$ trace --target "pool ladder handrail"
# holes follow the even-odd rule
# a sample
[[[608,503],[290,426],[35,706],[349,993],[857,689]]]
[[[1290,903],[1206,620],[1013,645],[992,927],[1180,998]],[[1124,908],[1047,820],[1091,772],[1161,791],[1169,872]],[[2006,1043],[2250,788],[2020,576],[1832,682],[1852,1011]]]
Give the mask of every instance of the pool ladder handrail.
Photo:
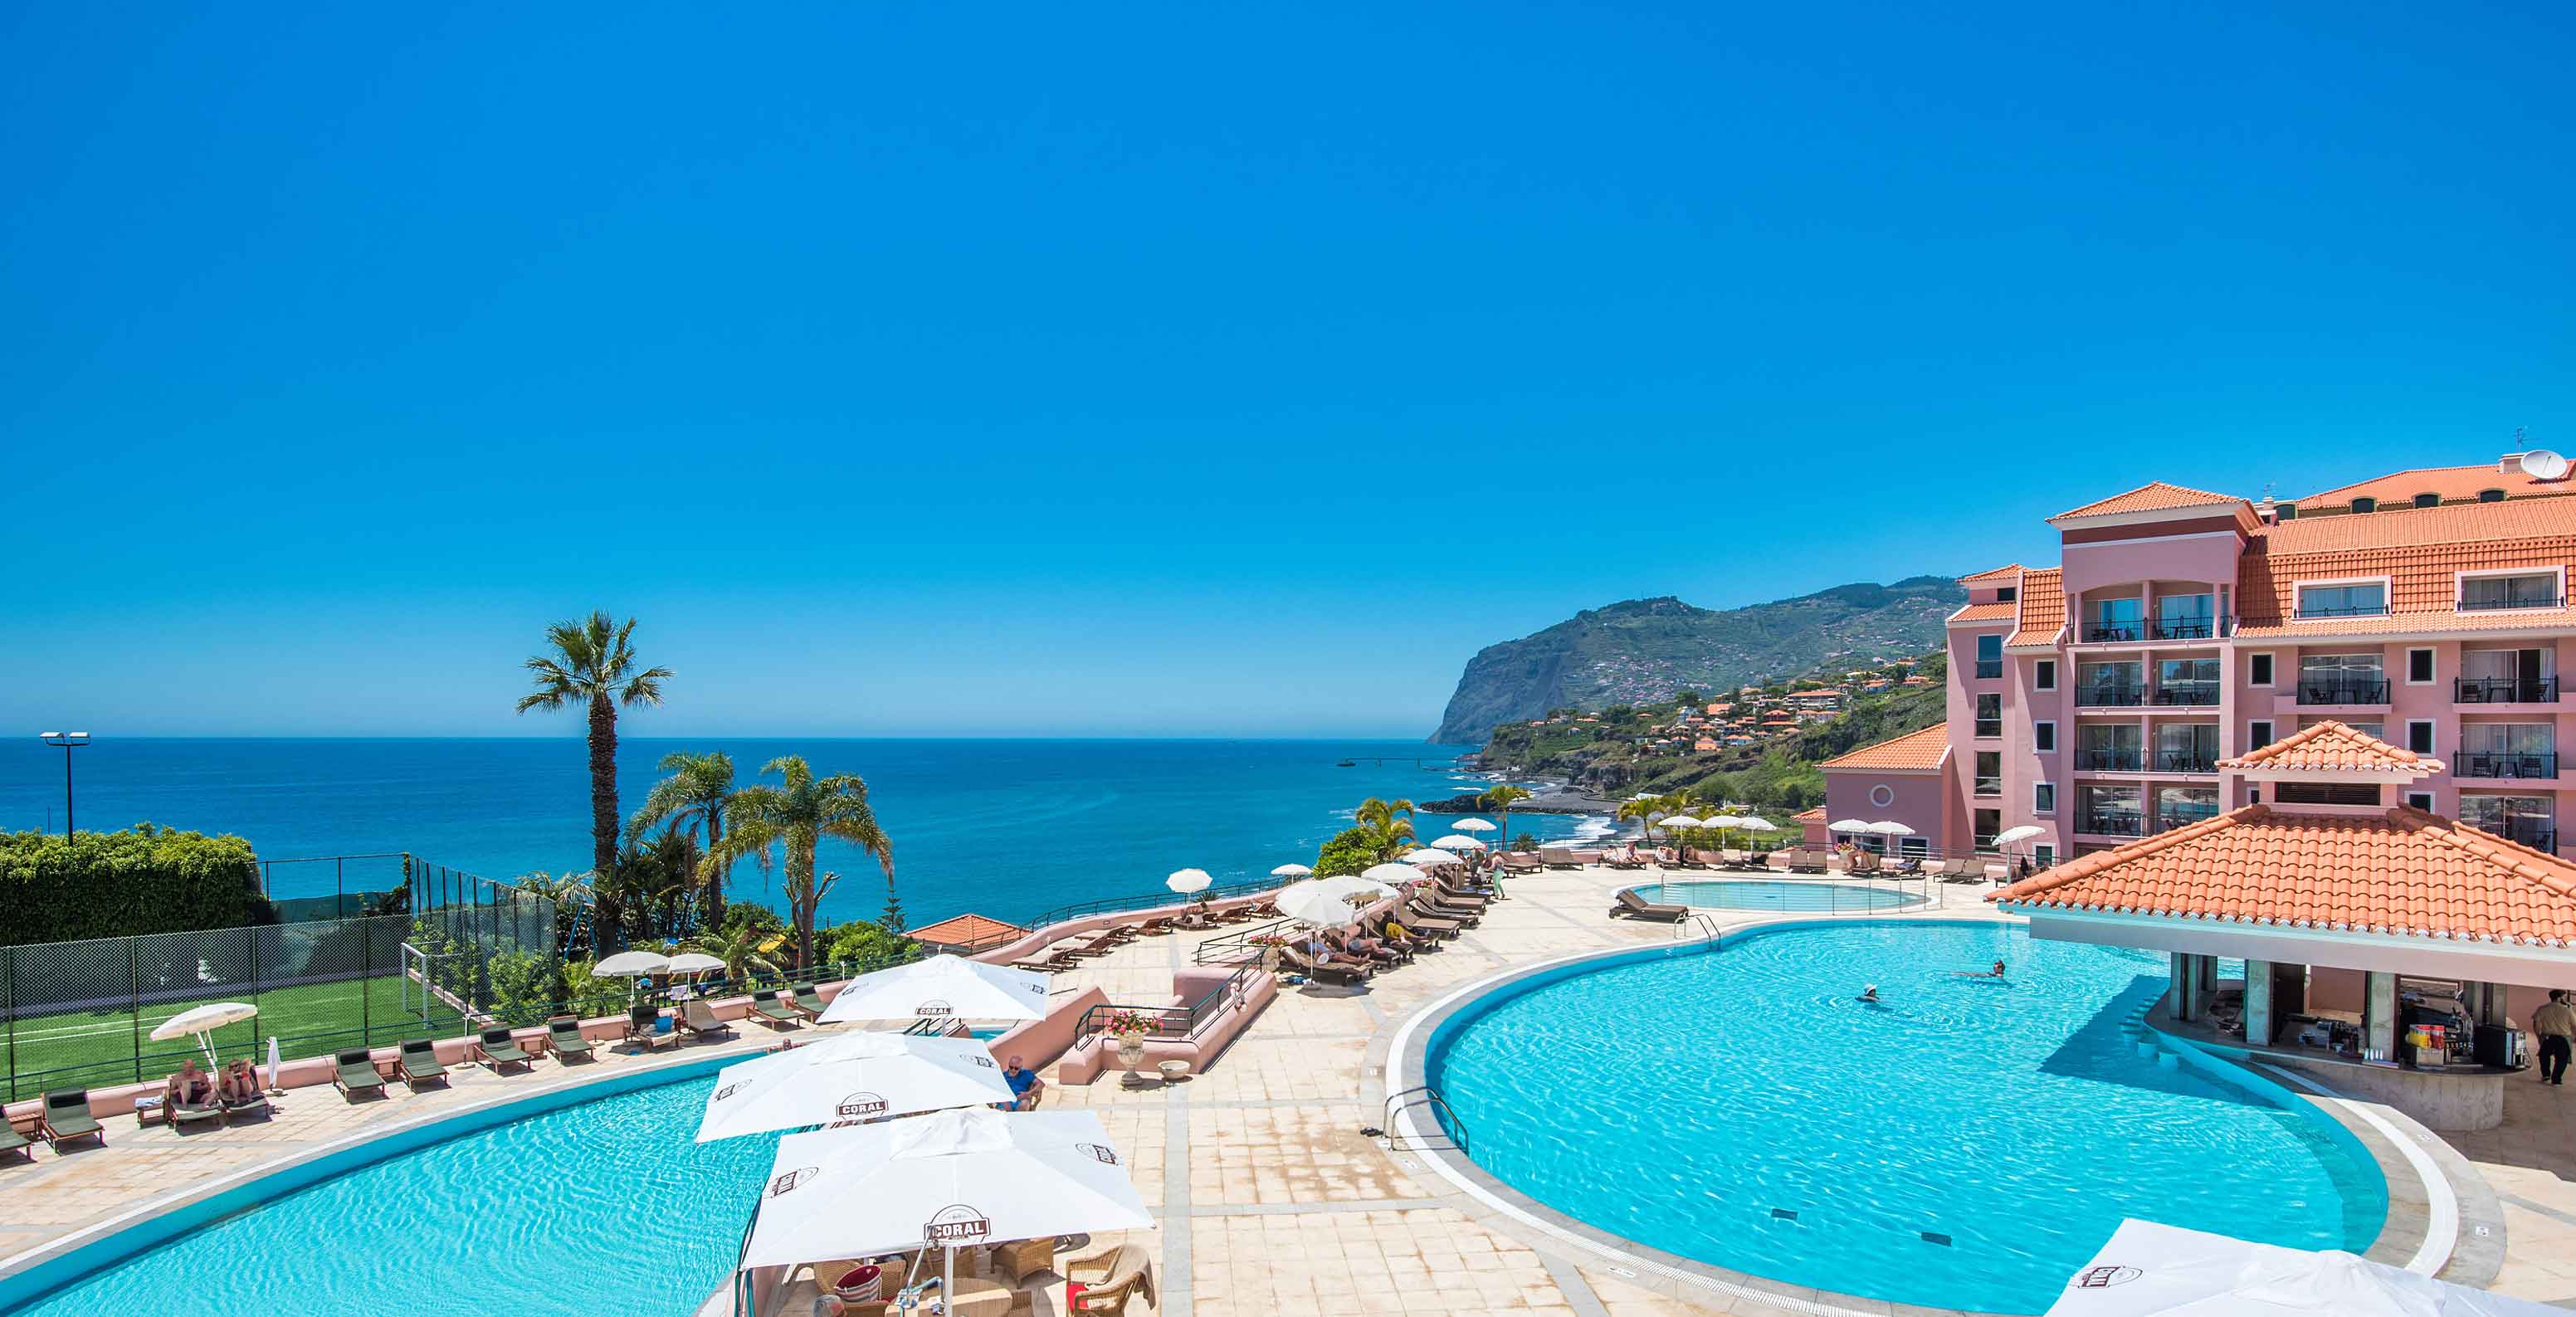
[[[1722,936],[1722,929],[1712,917],[1706,914],[1694,913],[1672,924],[1674,941],[1689,935],[1690,930],[1696,928],[1703,941],[1714,942]]]
[[[1394,1116],[1401,1106],[1419,1106],[1431,1109],[1433,1126],[1448,1143],[1446,1149],[1430,1144],[1417,1135],[1410,1150],[1420,1152],[1454,1150],[1463,1155],[1471,1155],[1467,1128],[1437,1089],[1427,1084],[1412,1087],[1389,1096],[1384,1105],[1381,1124],[1390,1152],[1404,1150],[1405,1135],[1400,1134]]]

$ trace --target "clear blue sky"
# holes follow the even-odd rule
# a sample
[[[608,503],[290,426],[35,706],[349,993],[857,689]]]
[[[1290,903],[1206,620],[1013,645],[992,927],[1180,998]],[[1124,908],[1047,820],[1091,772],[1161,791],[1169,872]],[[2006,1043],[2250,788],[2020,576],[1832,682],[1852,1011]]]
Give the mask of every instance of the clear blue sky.
[[[641,732],[1424,733],[1473,650],[1614,599],[1668,593],[1711,606],[2054,554],[2042,516],[2147,478],[2286,495],[2410,465],[2492,460],[2516,427],[2576,449],[2576,115],[2567,6],[1917,6],[1511,5],[1200,8],[1042,5],[157,7],[8,4],[0,16],[0,490],[1,726],[124,733],[572,732],[507,711],[541,623],[598,605],[642,616],[645,649],[681,674]]]

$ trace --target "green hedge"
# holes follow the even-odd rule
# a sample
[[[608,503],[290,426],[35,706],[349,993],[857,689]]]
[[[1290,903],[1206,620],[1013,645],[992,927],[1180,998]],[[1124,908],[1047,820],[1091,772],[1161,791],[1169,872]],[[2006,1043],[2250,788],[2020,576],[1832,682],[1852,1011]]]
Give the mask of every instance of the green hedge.
[[[67,841],[61,834],[30,832],[0,835],[0,945],[19,945],[274,923],[275,910],[260,893],[259,865],[250,844],[242,838],[160,828],[147,822],[123,832],[80,832]]]

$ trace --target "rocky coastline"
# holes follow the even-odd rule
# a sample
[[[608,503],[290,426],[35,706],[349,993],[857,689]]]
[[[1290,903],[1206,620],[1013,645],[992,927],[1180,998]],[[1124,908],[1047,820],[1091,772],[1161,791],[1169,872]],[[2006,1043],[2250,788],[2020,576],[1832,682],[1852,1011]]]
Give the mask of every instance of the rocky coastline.
[[[1534,792],[1529,799],[1514,802],[1509,809],[1513,813],[1590,814],[1614,814],[1620,803],[1588,795],[1561,781],[1523,783]],[[1467,793],[1444,799],[1420,802],[1416,807],[1423,812],[1435,814],[1468,814],[1491,813],[1480,805],[1481,793]]]

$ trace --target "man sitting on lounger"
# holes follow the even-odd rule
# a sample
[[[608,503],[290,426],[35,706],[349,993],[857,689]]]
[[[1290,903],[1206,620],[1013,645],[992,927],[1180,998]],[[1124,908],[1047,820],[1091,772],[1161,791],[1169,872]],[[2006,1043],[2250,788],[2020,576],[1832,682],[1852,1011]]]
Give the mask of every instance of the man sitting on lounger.
[[[205,1106],[215,1099],[215,1086],[210,1076],[196,1067],[195,1057],[185,1058],[179,1071],[170,1076],[165,1088],[164,1111],[170,1111],[182,1106],[193,1107]]]
[[[1023,1058],[1015,1053],[1008,1058],[1002,1075],[1017,1098],[1013,1103],[1000,1109],[1016,1111],[1033,1110],[1045,1086],[1041,1078],[1023,1065]]]
[[[1341,966],[1356,971],[1367,971],[1373,969],[1373,965],[1367,961],[1340,953],[1325,940],[1320,931],[1311,933],[1307,942],[1300,948],[1313,964],[1319,967]]]
[[[1358,958],[1383,962],[1392,962],[1397,958],[1395,950],[1383,941],[1366,936],[1359,925],[1355,923],[1346,931],[1337,930],[1328,935],[1328,941],[1338,938],[1339,946]]]

